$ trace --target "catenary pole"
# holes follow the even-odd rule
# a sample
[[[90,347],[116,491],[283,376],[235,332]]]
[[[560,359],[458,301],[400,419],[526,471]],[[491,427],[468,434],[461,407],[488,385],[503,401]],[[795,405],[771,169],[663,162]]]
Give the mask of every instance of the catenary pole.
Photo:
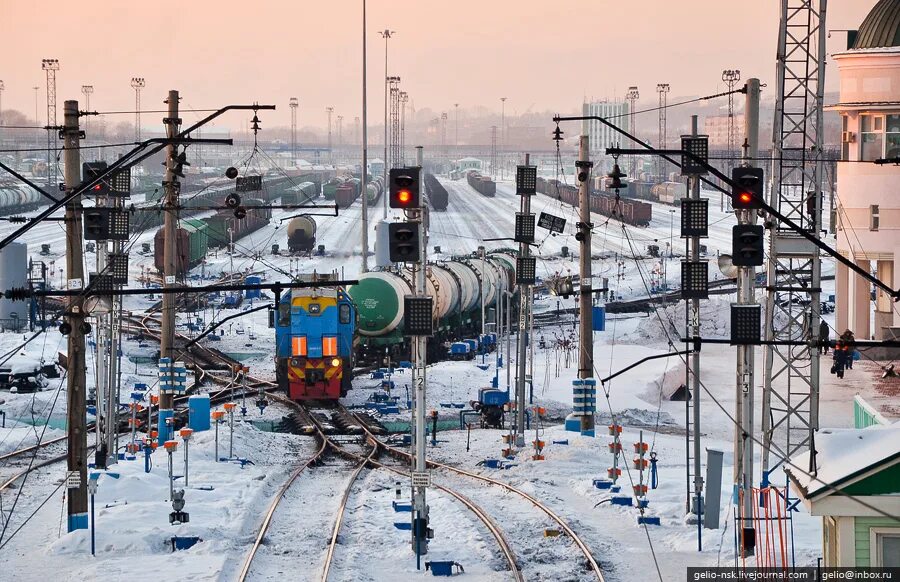
[[[592,311],[591,226],[590,205],[589,201],[590,191],[590,177],[592,165],[589,158],[589,135],[580,135],[579,147],[578,174],[584,173],[586,178],[579,183],[579,220],[578,231],[581,235],[579,263],[580,279],[579,304],[579,363],[578,378],[583,379],[591,378],[593,374],[593,315]],[[593,408],[580,417],[581,434],[593,434],[595,423]]]
[[[164,255],[163,259],[164,273],[163,287],[167,287],[176,285],[176,261],[177,253],[176,244],[177,212],[180,184],[175,173],[177,148],[175,144],[166,146],[166,171],[163,185],[165,194],[164,211]],[[164,294],[163,299],[160,344],[160,358],[169,358],[170,365],[174,365],[175,345],[176,294]],[[160,442],[172,439],[166,420],[173,415],[174,396],[172,392],[160,391],[159,398],[158,430]],[[167,138],[174,139],[177,135],[181,121],[178,117],[179,95],[178,90],[170,90],[167,98],[168,112],[164,122]]]
[[[70,299],[65,320],[70,327],[67,344],[67,444],[68,532],[88,528],[86,404],[86,387],[85,318],[83,296],[75,295]],[[80,289],[84,287],[84,271],[82,239],[81,196],[72,199],[66,206],[66,235],[67,243],[66,256],[68,283],[69,289]],[[80,140],[78,102],[73,99],[64,102],[65,187],[70,193],[81,185]]]

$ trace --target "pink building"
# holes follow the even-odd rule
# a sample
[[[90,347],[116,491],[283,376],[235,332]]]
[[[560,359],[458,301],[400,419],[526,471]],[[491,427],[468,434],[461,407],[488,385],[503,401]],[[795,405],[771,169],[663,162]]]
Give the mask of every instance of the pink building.
[[[875,160],[900,159],[900,0],[880,0],[863,22],[850,50],[832,56],[840,71],[840,102],[829,108],[842,116],[842,163],[838,163],[837,182],[837,249],[862,268],[875,272],[880,279],[895,289],[900,287],[900,270],[895,265],[900,258],[900,167],[894,163],[875,164]],[[900,332],[900,309],[888,295],[879,290],[875,297],[874,319],[872,315],[872,286],[839,263],[836,274],[836,324],[839,332],[849,328],[861,339],[873,337],[880,339],[893,337],[892,328]]]

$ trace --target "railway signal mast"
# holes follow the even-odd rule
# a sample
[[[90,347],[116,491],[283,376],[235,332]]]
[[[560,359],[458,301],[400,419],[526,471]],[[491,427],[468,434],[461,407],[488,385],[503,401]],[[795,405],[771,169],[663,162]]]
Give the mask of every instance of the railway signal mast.
[[[391,208],[403,210],[409,221],[390,223],[390,253],[392,262],[410,263],[415,290],[415,295],[404,297],[404,333],[411,338],[413,357],[414,418],[412,488],[412,548],[416,555],[418,568],[420,568],[420,557],[427,553],[427,542],[434,535],[429,528],[429,510],[426,500],[426,490],[430,483],[430,476],[426,463],[426,428],[425,424],[426,358],[427,337],[433,335],[433,306],[434,298],[426,294],[426,210],[421,193],[421,173],[423,150],[422,146],[416,146],[416,167],[390,169],[389,196]]]

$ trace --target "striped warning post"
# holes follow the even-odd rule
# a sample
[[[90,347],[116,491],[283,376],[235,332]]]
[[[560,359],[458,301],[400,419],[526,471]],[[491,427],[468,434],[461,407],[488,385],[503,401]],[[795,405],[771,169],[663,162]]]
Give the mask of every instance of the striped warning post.
[[[586,416],[593,415],[596,408],[596,381],[593,377],[584,379],[577,379],[573,380],[573,412],[574,416]]]
[[[164,357],[159,360],[159,380],[160,392],[164,394],[176,394],[180,395],[185,393],[187,388],[187,371],[184,362],[179,361],[173,362],[169,357]]]

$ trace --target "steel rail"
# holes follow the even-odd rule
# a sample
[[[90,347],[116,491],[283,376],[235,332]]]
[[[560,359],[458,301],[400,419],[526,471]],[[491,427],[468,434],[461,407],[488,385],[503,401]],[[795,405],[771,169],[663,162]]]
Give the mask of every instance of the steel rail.
[[[267,511],[256,538],[246,557],[242,568],[238,576],[238,582],[244,582],[248,577],[253,559],[256,557],[256,554],[271,523],[275,512],[287,492],[300,475],[310,466],[315,463],[321,458],[328,447],[327,441],[322,437],[320,447],[313,456],[294,470],[280,489],[278,494],[271,504]]]
[[[306,407],[285,397],[275,394],[272,398],[288,406],[306,412],[313,423],[317,433],[323,441],[323,446],[332,448],[336,453],[360,462],[346,488],[329,543],[321,580],[326,582],[330,571],[338,536],[343,520],[343,516],[352,486],[363,469],[368,465],[373,467],[387,470],[399,475],[409,477],[409,473],[375,460],[375,456],[379,450],[386,448],[383,442],[377,439],[364,423],[356,415],[351,415],[361,427],[367,435],[367,441],[374,447],[366,457],[349,451],[326,435],[324,428],[315,417]],[[435,484],[434,487],[456,499],[468,509],[473,512],[497,541],[501,554],[506,561],[516,582],[525,582],[514,551],[500,528],[482,508],[462,494],[442,485]],[[257,552],[255,546],[247,559],[237,582],[245,582],[249,573],[250,563]],[[269,510],[272,514],[282,498],[280,494]],[[336,409],[348,412],[340,403]],[[258,539],[262,538],[265,532],[260,532]]]
[[[565,520],[549,507],[531,495],[517,488],[502,481],[438,462],[429,460],[427,465],[441,469],[498,486],[527,500],[558,524],[567,535],[576,545],[585,557],[588,564],[597,577],[599,582],[606,582],[599,565],[587,545],[568,524]],[[388,445],[378,439],[368,428],[365,422],[355,415],[354,416],[362,426],[369,438],[374,439],[387,451],[394,456],[400,456],[406,459],[410,458],[409,453]]]

